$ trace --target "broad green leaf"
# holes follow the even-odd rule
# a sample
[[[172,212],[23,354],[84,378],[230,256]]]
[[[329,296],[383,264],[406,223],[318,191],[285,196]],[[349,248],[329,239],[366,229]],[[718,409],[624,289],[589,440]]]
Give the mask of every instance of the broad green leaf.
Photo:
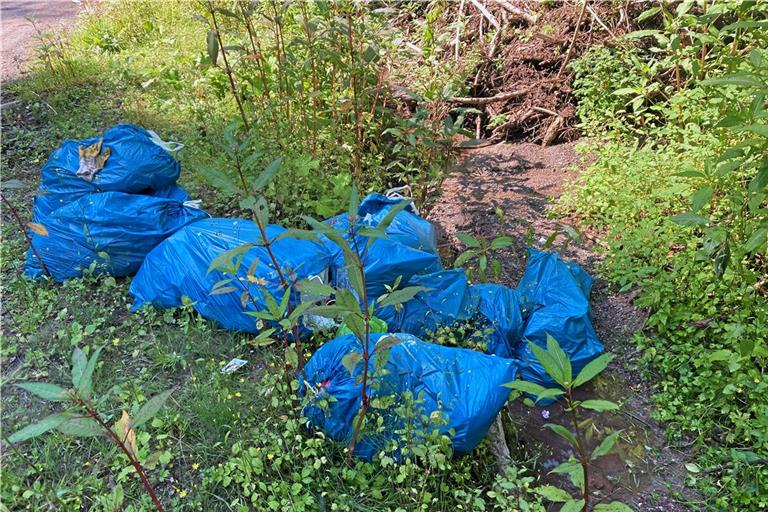
[[[306,280],[299,281],[296,285],[296,288],[301,292],[314,297],[328,297],[334,295],[335,291],[334,288],[326,284],[316,280]]]
[[[140,426],[157,414],[174,390],[170,389],[156,395],[145,403],[139,410],[133,418],[133,428]]]
[[[503,384],[503,386],[536,396],[536,401],[553,398],[557,398],[564,394],[565,392],[558,388],[546,388],[535,383],[521,380],[517,380]]]
[[[534,488],[534,491],[546,499],[553,502],[566,502],[572,500],[572,496],[564,490],[559,488],[552,485],[545,485]]]
[[[87,364],[87,357],[80,347],[76,347],[73,351],[71,359],[72,363],[71,379],[73,387],[76,388],[79,386],[83,373]]]
[[[217,36],[215,30],[210,30],[207,35],[207,49],[209,57],[214,65],[216,65],[218,60],[219,49],[219,45]]]
[[[514,241],[511,237],[507,236],[499,236],[494,239],[491,243],[491,249],[501,249],[506,248],[512,245]]]
[[[564,387],[565,387],[567,381],[563,379],[562,370],[559,364],[548,351],[540,347],[533,342],[529,342],[529,345],[536,358],[544,368],[548,375],[559,384]]]
[[[50,415],[36,423],[34,423],[23,428],[10,436],[7,440],[11,443],[18,443],[38,436],[57,427],[71,417],[65,413],[60,413],[58,414]]]
[[[579,489],[583,489],[584,479],[583,467],[579,462],[571,460],[560,464],[549,473],[563,474],[567,474],[574,486],[575,486]]]
[[[593,512],[633,512],[633,509],[625,504],[617,501],[607,503],[601,503],[594,506]]]
[[[594,449],[591,455],[590,460],[594,460],[607,454],[608,454],[615,444],[618,438],[622,431],[616,431],[605,437],[602,441],[599,446]]]
[[[408,199],[404,199],[397,203],[396,203],[390,207],[385,216],[377,225],[376,228],[380,230],[385,231],[391,224],[399,213],[412,205],[412,201]]]
[[[269,205],[264,197],[259,197],[256,204],[254,209],[255,217],[256,222],[265,230],[269,223]]]
[[[207,181],[214,187],[227,195],[236,195],[242,193],[241,187],[237,185],[235,181],[223,172],[218,170],[207,167],[201,167],[196,170],[203,176],[203,178]]]
[[[636,20],[638,24],[656,15],[661,11],[661,7],[654,7],[649,9],[648,9],[640,14]]]
[[[563,426],[558,424],[548,423],[543,425],[570,442],[574,448],[578,443],[578,442],[574,434],[569,430]]]
[[[376,343],[374,349],[374,353],[379,354],[388,351],[393,347],[399,344],[403,341],[400,337],[392,335],[388,335],[380,338]]]
[[[481,245],[478,239],[467,233],[458,232],[460,233],[456,233],[456,237],[458,238],[461,243],[468,247],[475,248],[479,248]]]
[[[212,260],[207,270],[207,274],[210,274],[212,271],[217,270],[225,271],[234,275],[238,270],[235,264],[238,258],[247,253],[255,245],[251,243],[244,243],[232,249],[221,252]]]
[[[560,510],[560,512],[582,512],[585,502],[583,498],[579,500],[573,500],[566,503],[564,505]]]
[[[378,306],[382,308],[384,307],[402,304],[411,300],[419,293],[428,291],[430,289],[420,286],[412,286],[397,290],[382,296],[377,299]]]
[[[86,400],[90,399],[93,386],[92,378],[101,352],[104,347],[98,347],[91,356],[81,377],[80,383],[77,389],[81,397]]]
[[[105,431],[94,419],[86,417],[69,417],[71,418],[54,428],[59,431],[65,434],[77,437],[90,437],[99,436],[106,433]]]
[[[684,213],[678,214],[671,217],[671,220],[676,223],[685,226],[700,226],[707,225],[709,221],[705,218],[692,212],[686,212]]]
[[[473,257],[477,255],[477,250],[466,250],[457,257],[454,262],[454,268],[458,268],[462,266]]]
[[[232,286],[224,286],[219,288],[213,289],[210,293],[209,291],[209,295],[216,295],[225,294],[238,291],[240,289],[239,288]]]
[[[603,371],[615,356],[609,353],[605,353],[596,358],[586,365],[579,373],[573,383],[573,387],[577,387],[582,385],[589,381]]]
[[[714,189],[711,187],[703,187],[695,192],[692,196],[692,211],[697,212],[702,209],[705,205],[709,203],[714,193]]]
[[[268,184],[268,182],[277,174],[282,164],[283,160],[282,156],[272,161],[253,183],[253,190],[258,191]]]
[[[737,132],[750,132],[759,135],[763,137],[768,137],[768,125],[762,124],[752,124],[748,125],[736,126],[732,127],[732,129]]]
[[[754,252],[768,242],[768,227],[761,227],[756,230],[743,246],[743,248],[746,253],[750,253]]]
[[[350,375],[354,374],[355,369],[362,359],[362,354],[358,352],[351,352],[342,357],[342,365],[346,368]]]
[[[69,395],[67,390],[57,385],[48,383],[29,382],[25,383],[16,384],[16,386],[49,401],[65,401]]]
[[[742,87],[764,87],[765,85],[761,80],[751,73],[735,73],[723,77],[704,80],[699,84],[709,86],[726,85],[730,85]]]
[[[685,466],[686,470],[692,473],[698,473],[702,470],[701,469],[697,464],[693,463],[686,463]]]
[[[547,335],[547,351],[552,357],[560,369],[562,378],[565,383],[564,386],[570,385],[573,379],[571,362],[566,353],[561,348],[559,344],[555,338],[548,334]]]
[[[600,412],[615,410],[619,409],[619,405],[611,401],[601,400],[586,400],[580,403],[580,407],[587,409],[594,410]]]
[[[356,185],[353,185],[350,192],[350,196],[347,211],[348,217],[351,224],[355,224],[356,220],[360,202],[359,193]]]

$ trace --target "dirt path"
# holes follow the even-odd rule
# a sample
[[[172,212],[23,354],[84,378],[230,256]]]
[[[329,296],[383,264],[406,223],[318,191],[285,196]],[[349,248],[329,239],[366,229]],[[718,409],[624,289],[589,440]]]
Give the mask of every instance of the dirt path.
[[[510,234],[516,241],[514,248],[499,255],[503,266],[502,283],[512,286],[516,285],[525,267],[525,248],[527,239],[540,248],[553,232],[559,232],[552,249],[558,250],[565,259],[579,261],[596,279],[592,300],[592,314],[595,328],[607,349],[617,355],[610,369],[582,390],[583,398],[605,398],[622,404],[620,413],[607,413],[594,417],[599,439],[616,430],[623,430],[616,453],[598,460],[593,469],[593,480],[604,501],[619,499],[639,510],[672,512],[687,510],[673,498],[673,493],[684,494],[685,463],[691,455],[668,446],[663,428],[651,418],[650,385],[631,370],[636,353],[630,338],[645,322],[646,314],[632,305],[633,293],[616,293],[597,274],[598,257],[590,237],[583,237],[581,242],[568,242],[561,222],[548,216],[553,200],[562,194],[564,183],[579,174],[580,160],[572,144],[543,147],[534,144],[520,143],[497,145],[467,152],[459,168],[444,182],[443,193],[428,218],[437,224],[443,242],[458,245],[455,232],[466,232],[490,239],[499,234]],[[549,418],[545,419],[541,409],[527,407],[517,402],[508,409],[508,421],[515,429],[508,437],[510,448],[522,457],[534,454],[541,464],[542,475],[572,454],[565,441],[542,426],[548,422],[564,423],[562,409],[556,405],[548,408]]]
[[[4,0],[0,4],[0,39],[2,47],[2,65],[0,71],[0,77],[3,83],[18,78],[24,74],[24,68],[34,54],[35,39],[38,30],[43,32],[55,29],[65,29],[73,24],[73,20],[84,7],[82,3],[69,0],[38,1]],[[34,26],[27,18],[34,20]]]

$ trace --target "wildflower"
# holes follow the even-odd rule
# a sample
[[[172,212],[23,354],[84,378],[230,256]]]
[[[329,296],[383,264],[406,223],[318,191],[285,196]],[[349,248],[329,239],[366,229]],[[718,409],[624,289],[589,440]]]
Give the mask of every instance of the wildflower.
[[[200,465],[199,463],[193,463],[192,465],[192,469],[195,470],[199,469]]]
[[[236,392],[235,395],[236,397],[240,398],[242,396],[240,392]]]
[[[232,394],[228,394],[227,397],[228,400],[231,400],[233,398]]]
[[[121,340],[120,340],[119,336],[118,338],[114,338],[112,341],[112,344],[115,346],[119,345]]]
[[[186,490],[182,490],[179,494],[179,495],[181,498],[185,498],[187,496],[187,492]]]
[[[541,414],[544,419],[549,419],[550,415],[550,413],[549,411],[545,409],[546,410],[542,410]]]

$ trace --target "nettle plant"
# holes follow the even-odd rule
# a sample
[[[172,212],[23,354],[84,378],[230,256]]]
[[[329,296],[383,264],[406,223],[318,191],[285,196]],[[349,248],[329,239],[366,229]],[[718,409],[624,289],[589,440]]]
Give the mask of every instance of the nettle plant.
[[[590,451],[586,431],[592,423],[592,418],[582,419],[579,414],[583,409],[600,412],[616,410],[620,407],[614,402],[593,399],[580,401],[574,398],[574,390],[602,372],[613,358],[613,354],[603,354],[589,363],[574,378],[570,359],[553,337],[548,336],[546,349],[534,343],[528,343],[535,356],[550,377],[558,384],[561,388],[547,388],[532,382],[518,380],[505,384],[509,388],[535,396],[537,401],[549,399],[564,399],[564,410],[569,413],[571,424],[567,426],[548,422],[545,426],[566,440],[574,449],[576,454],[553,469],[552,473],[567,475],[574,486],[579,489],[580,495],[575,497],[565,490],[550,485],[541,487],[538,492],[548,500],[563,504],[560,512],[631,512],[631,508],[621,502],[599,503],[593,506],[590,488],[590,466],[595,460],[609,454],[622,431],[613,432],[603,439],[600,444]]]
[[[56,384],[43,382],[31,382],[16,384],[19,388],[49,401],[62,403],[66,408],[62,411],[48,416],[37,422],[26,426],[6,439],[11,445],[31,439],[53,430],[75,437],[104,437],[114,444],[121,450],[136,473],[156,509],[161,512],[164,510],[155,490],[139,458],[136,429],[156,415],[174,390],[167,390],[148,400],[132,418],[124,409],[119,419],[110,425],[109,415],[101,412],[109,399],[112,389],[103,395],[95,398],[93,376],[103,347],[96,348],[88,358],[83,350],[78,347],[72,353],[71,388],[66,388]],[[122,491],[118,500],[122,501]]]

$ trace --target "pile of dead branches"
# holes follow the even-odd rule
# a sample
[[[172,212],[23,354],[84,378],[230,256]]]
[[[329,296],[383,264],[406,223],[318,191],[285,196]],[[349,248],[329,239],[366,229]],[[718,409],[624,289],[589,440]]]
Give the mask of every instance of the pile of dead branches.
[[[479,46],[483,59],[470,74],[467,97],[454,97],[447,100],[454,106],[475,107],[482,114],[467,117],[469,127],[478,139],[482,138],[492,143],[504,140],[518,140],[538,142],[545,145],[577,138],[576,101],[572,94],[573,72],[568,65],[594,45],[610,43],[632,29],[631,22],[638,7],[629,1],[623,6],[613,3],[592,1],[556,2],[551,4],[531,1],[499,0],[457,0],[442,14],[441,19],[452,31],[452,36],[442,50],[443,58],[459,62],[470,47],[476,52]]]

